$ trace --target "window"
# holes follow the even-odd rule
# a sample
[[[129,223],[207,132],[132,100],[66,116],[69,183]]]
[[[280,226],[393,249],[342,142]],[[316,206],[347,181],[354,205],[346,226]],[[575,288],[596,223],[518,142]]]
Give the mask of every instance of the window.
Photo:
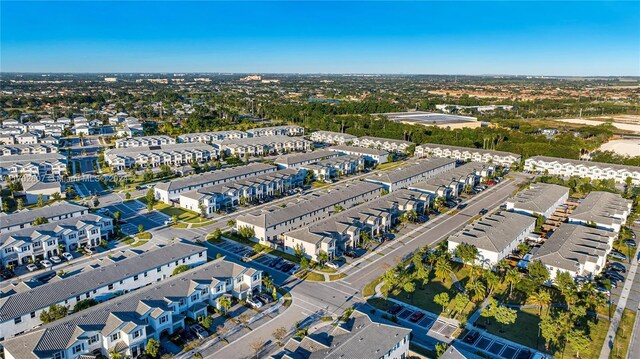
[[[137,330],[133,333],[133,337],[134,339],[140,337],[141,335],[142,330],[141,332],[141,330]]]
[[[18,317],[14,319],[14,324],[18,324],[22,322],[22,321],[21,317]]]
[[[133,279],[135,280],[133,281],[137,281],[139,277],[138,275],[134,275]]]
[[[163,324],[167,322],[168,318],[168,316],[162,316],[161,318],[160,316],[159,323],[162,324]]]
[[[31,312],[30,314],[31,318],[35,318],[36,314],[35,312]]]
[[[61,359],[65,358],[65,353],[66,352],[63,351],[55,353],[52,357],[52,359]]]
[[[83,344],[79,344],[73,347],[73,354],[75,354],[83,350]]]
[[[157,270],[158,273],[161,272],[161,267],[158,267]]]
[[[114,287],[114,285],[113,284],[109,284],[108,286],[108,290],[112,290]]]
[[[111,341],[117,341],[119,339],[120,335],[119,333],[113,333],[115,334],[111,335]]]
[[[97,335],[95,335],[91,337],[90,336],[88,343],[90,344],[94,344],[92,343],[98,342],[99,338],[99,335],[95,334]]]

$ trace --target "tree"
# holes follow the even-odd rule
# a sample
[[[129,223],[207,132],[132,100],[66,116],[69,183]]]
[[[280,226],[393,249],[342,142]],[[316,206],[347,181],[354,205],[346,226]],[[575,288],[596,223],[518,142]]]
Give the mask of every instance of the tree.
[[[458,293],[454,299],[455,307],[454,305],[454,310],[458,313],[463,313],[470,301],[470,300],[466,295],[462,293]]]
[[[305,270],[309,268],[310,264],[310,262],[308,258],[304,256],[301,258],[300,259],[300,263],[301,269]]]
[[[97,305],[99,303],[94,299],[90,298],[90,299],[81,300],[74,305],[73,312],[78,312],[93,306]]]
[[[62,318],[66,316],[68,312],[68,308],[57,304],[54,304],[49,307],[49,310],[43,310],[40,315],[40,320],[45,324],[49,323]]]
[[[550,306],[551,302],[551,298],[550,294],[547,290],[541,289],[536,292],[530,294],[528,298],[528,302],[538,307],[539,307],[539,315],[543,314],[542,313],[542,309]]]
[[[54,201],[58,201],[61,200],[61,194],[58,192],[56,192],[52,194],[50,199]]]
[[[145,197],[147,204],[147,208],[149,211],[153,210],[153,206],[154,206],[156,200],[155,198],[154,189],[150,187],[145,196]]]
[[[483,272],[482,276],[485,281],[487,288],[488,292],[487,295],[492,295],[493,291],[500,280],[498,276],[492,271],[487,271]]]
[[[254,350],[255,356],[256,359],[260,358],[259,357],[259,354],[262,349],[263,348],[265,343],[263,339],[262,341],[262,338],[257,338],[257,339],[250,343],[250,347]]]
[[[344,211],[344,207],[339,205],[335,205],[334,207],[334,211],[335,213],[339,213]]]
[[[294,254],[297,258],[301,259],[301,258],[305,257],[305,252],[304,248],[301,244],[297,244],[293,249],[294,249]]]
[[[34,226],[45,224],[49,222],[47,218],[45,217],[37,217],[32,223],[33,227]]]
[[[127,200],[131,199],[131,194],[128,192],[126,192],[125,195],[125,200]]]
[[[413,304],[413,294],[415,291],[415,283],[414,285],[413,281],[407,281],[403,286],[403,290],[411,296],[411,300]]]
[[[120,222],[119,221],[121,217],[121,212],[117,211],[113,213],[113,217],[116,222]]]
[[[538,261],[531,261],[528,266],[528,272],[529,272],[528,276],[533,282],[538,288],[547,281],[549,280],[550,276],[549,272],[545,265]]]
[[[439,342],[435,344],[436,354],[436,358],[440,358],[446,351],[448,347],[449,346],[445,343],[443,342]]]
[[[449,296],[447,292],[441,292],[434,297],[433,301],[437,304],[442,306],[442,312],[444,312],[446,306],[449,304],[450,300]]]
[[[238,233],[241,237],[245,239],[249,239],[255,236],[255,231],[253,227],[249,226],[242,226],[238,228]]]
[[[150,338],[147,343],[145,349],[144,353],[154,358],[158,357],[158,356],[160,352],[160,343],[156,340],[154,338]]]
[[[235,226],[236,222],[234,219],[231,219],[227,221],[227,225],[230,227],[231,227]]]
[[[187,271],[191,269],[191,267],[187,265],[179,265],[173,270],[172,275],[176,275]]]
[[[474,264],[478,256],[478,251],[477,247],[464,243],[462,243],[455,248],[455,255],[461,260],[462,260],[465,266],[467,265]]]
[[[515,323],[517,318],[517,314],[516,310],[509,308],[505,306],[498,306],[495,311],[494,316],[495,320],[503,326],[508,325]]]
[[[138,233],[141,234],[144,232],[144,226],[143,224],[139,224],[138,229]]]
[[[44,198],[42,194],[39,194],[37,197],[37,206],[39,207],[43,207],[45,204]]]
[[[222,296],[218,301],[219,306],[222,308],[225,313],[230,309],[232,304],[231,299],[227,296]]]
[[[120,354],[115,348],[111,350],[108,353],[110,359],[120,359],[122,358],[122,354]]]
[[[443,256],[438,258],[435,264],[435,276],[439,279],[444,283],[446,282],[446,278],[452,273],[452,269],[448,259]]]
[[[211,238],[216,241],[220,240],[222,237],[222,232],[220,228],[216,228],[213,232],[212,231]]]
[[[414,277],[418,280],[420,280],[422,284],[422,289],[428,283],[429,279],[430,270],[427,268],[423,262],[421,250],[413,254],[412,262],[414,267]]]
[[[486,288],[484,284],[478,279],[474,279],[476,280],[469,280],[469,281],[465,287],[466,290],[473,293],[472,299],[477,302],[483,300],[486,294]]]
[[[507,271],[505,275],[505,282],[509,284],[509,299],[512,295],[513,285],[518,283],[522,277],[522,275],[517,269],[513,268],[508,270]]]
[[[327,252],[321,250],[321,251],[318,252],[317,258],[321,265],[325,265],[323,264],[329,261],[329,256]]]
[[[273,336],[276,340],[277,344],[281,346],[282,344],[282,342],[286,337],[288,333],[285,327],[280,327],[276,329],[275,329],[273,333],[272,334]]]
[[[199,321],[202,326],[207,329],[209,329],[210,328],[212,324],[212,320],[210,316],[206,315],[202,316],[200,316]]]
[[[93,207],[98,207],[100,204],[98,197],[94,197],[93,202]]]
[[[572,329],[567,334],[567,340],[572,349],[576,352],[576,357],[580,359],[580,352],[586,350],[590,346],[591,342],[591,338],[582,330]]]
[[[565,271],[559,271],[557,272],[554,280],[555,284],[560,292],[565,298],[565,301],[570,294],[570,293],[575,291],[576,289],[575,281],[574,281],[569,272]]]

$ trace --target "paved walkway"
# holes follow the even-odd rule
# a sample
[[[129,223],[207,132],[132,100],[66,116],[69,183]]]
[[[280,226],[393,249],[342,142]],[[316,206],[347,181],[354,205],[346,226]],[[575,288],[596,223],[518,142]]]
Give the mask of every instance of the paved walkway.
[[[626,306],[627,299],[631,290],[638,266],[638,258],[634,257],[633,259],[617,305],[616,310],[613,315],[607,335],[599,356],[600,359],[608,359],[610,356],[610,351],[614,344],[615,336],[621,320],[623,312]]]

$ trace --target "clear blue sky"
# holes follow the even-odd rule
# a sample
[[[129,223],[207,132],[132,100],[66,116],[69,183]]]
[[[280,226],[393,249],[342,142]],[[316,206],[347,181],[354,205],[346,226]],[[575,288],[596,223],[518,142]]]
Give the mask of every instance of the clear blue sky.
[[[481,2],[220,2],[94,2],[13,2],[1,0],[0,71],[49,72],[231,72],[468,74],[600,75],[640,75],[640,2]]]

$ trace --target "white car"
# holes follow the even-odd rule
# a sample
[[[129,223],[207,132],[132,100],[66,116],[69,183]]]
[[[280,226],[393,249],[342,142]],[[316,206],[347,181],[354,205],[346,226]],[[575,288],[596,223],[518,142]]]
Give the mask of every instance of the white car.
[[[52,263],[57,264],[61,263],[61,259],[57,256],[53,256],[49,258]]]
[[[247,303],[249,303],[252,307],[257,309],[258,308],[262,307],[262,303],[260,301],[252,299],[253,298],[247,298]]]
[[[40,265],[44,268],[48,268],[52,267],[52,263],[48,260],[42,260],[41,262],[40,260]]]
[[[64,252],[63,254],[62,252],[62,256],[66,261],[70,261],[73,260],[73,256],[69,253],[68,252]]]
[[[326,261],[325,266],[329,268],[336,269],[336,271],[339,267],[339,265],[333,262],[327,262]]]
[[[25,267],[31,272],[33,272],[37,270],[38,268],[35,264],[31,263],[32,264],[29,264]]]

